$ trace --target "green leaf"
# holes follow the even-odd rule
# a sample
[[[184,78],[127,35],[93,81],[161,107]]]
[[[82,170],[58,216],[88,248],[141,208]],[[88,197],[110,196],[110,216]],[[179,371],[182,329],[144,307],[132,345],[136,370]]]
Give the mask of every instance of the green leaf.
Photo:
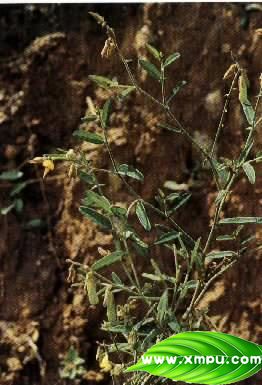
[[[34,218],[36,219],[33,219],[25,223],[23,226],[26,230],[28,230],[40,228],[45,226],[46,224],[43,220],[39,218]]]
[[[111,253],[96,261],[91,267],[92,270],[97,271],[101,269],[109,266],[116,262],[120,261],[125,254],[123,251],[119,250]]]
[[[80,179],[86,183],[92,185],[96,184],[96,180],[94,176],[89,174],[88,173],[84,171],[80,171],[79,174]]]
[[[219,162],[214,159],[213,158],[213,163],[217,172],[218,176],[219,176],[219,180],[222,187],[226,186],[227,183],[230,177],[230,172],[225,164]]]
[[[24,173],[18,170],[9,170],[11,171],[6,171],[1,173],[0,176],[0,180],[13,181],[18,179],[22,177]]]
[[[233,251],[214,251],[209,253],[208,252],[207,257],[209,260],[214,259],[218,259],[228,257],[237,256],[237,253]]]
[[[195,243],[194,247],[191,254],[191,265],[196,264],[196,266],[200,268],[202,266],[203,262],[201,257],[201,253],[200,255],[199,250],[200,246],[201,238],[200,236]]]
[[[114,272],[112,272],[111,277],[112,277],[112,281],[118,285],[123,285],[123,283],[118,275]]]
[[[146,231],[150,231],[151,229],[151,224],[146,212],[146,210],[143,203],[144,202],[138,201],[136,205],[136,214],[138,218],[139,221],[143,227]]]
[[[146,273],[142,273],[142,275],[143,277],[153,281],[157,281],[160,282],[162,280],[160,276],[158,275],[150,274]]]
[[[190,193],[182,193],[184,194],[179,194],[177,198],[176,197],[175,202],[177,202],[177,204],[173,207],[171,208],[170,213],[172,213],[177,210],[182,206],[190,199],[191,195]]]
[[[143,240],[139,238],[137,234],[133,231],[131,230],[127,230],[129,231],[126,231],[125,235],[126,239],[130,239],[134,242],[139,246],[144,249],[147,249],[148,247],[148,246]]]
[[[82,140],[95,144],[104,144],[104,138],[101,136],[95,133],[89,132],[82,130],[78,129],[80,130],[76,130],[73,132],[73,136],[77,137]]]
[[[107,77],[95,75],[88,75],[89,79],[94,82],[99,86],[105,89],[109,89],[111,87],[117,86],[118,84],[118,82],[113,81],[107,78]]]
[[[146,46],[147,50],[151,53],[153,57],[159,61],[161,60],[161,52],[159,52],[156,48],[149,44],[146,44]]]
[[[128,96],[131,92],[132,92],[137,88],[134,86],[124,86],[123,90],[121,90],[120,95],[120,97],[124,98]]]
[[[160,80],[161,78],[161,73],[156,67],[156,66],[148,61],[141,59],[139,59],[139,63],[144,70],[153,78],[157,80]]]
[[[175,97],[182,87],[187,84],[187,82],[183,80],[184,81],[180,81],[172,90],[172,92],[170,96],[167,101],[167,103],[168,105],[173,98],[174,97]]]
[[[88,190],[90,191],[87,191],[84,199],[83,200],[84,205],[89,206],[94,206],[94,207],[102,209],[110,213],[111,205],[108,199],[104,196],[99,194],[92,190]]]
[[[121,218],[126,217],[127,211],[125,208],[118,206],[112,206],[111,208],[111,212],[117,216]]]
[[[174,230],[161,235],[154,243],[156,245],[168,243],[174,242],[172,241],[176,239],[179,237],[179,232],[178,232]]]
[[[235,238],[234,234],[230,235],[221,235],[216,238],[217,241],[227,241],[234,240]]]
[[[220,220],[219,223],[220,224],[262,224],[262,217],[233,217],[231,218],[225,218]]]
[[[117,167],[117,173],[124,176],[128,176],[128,177],[141,181],[145,180],[144,179],[144,177],[142,173],[137,169],[130,165],[124,164],[122,164]]]
[[[165,61],[164,63],[164,67],[166,67],[170,65],[175,61],[181,56],[180,53],[176,52],[174,53],[169,56],[168,57]]]
[[[170,379],[174,381],[181,381],[189,383],[213,385],[228,384],[240,381],[251,376],[256,373],[261,369],[261,364],[260,359],[262,350],[260,346],[232,335],[216,332],[198,331],[196,332],[185,332],[174,335],[152,346],[143,356],[138,363],[128,368],[126,372],[137,371],[144,371],[153,375]],[[214,361],[210,363],[198,361],[199,356],[205,360],[209,357],[214,357]],[[246,364],[241,363],[242,357],[249,357],[250,361]],[[233,357],[238,357],[238,363],[231,362]],[[251,357],[258,357],[258,361],[251,361]],[[163,358],[156,363],[155,358]],[[190,362],[184,359],[191,356]],[[222,359],[224,363],[221,365]]]
[[[252,125],[255,118],[255,112],[249,100],[247,98],[246,101],[242,102],[241,103],[244,113],[249,124]]]
[[[83,121],[85,123],[87,123],[97,120],[97,115],[87,115],[83,117],[82,116],[81,121]]]
[[[110,220],[105,216],[93,209],[86,207],[82,206],[81,205],[79,209],[82,214],[96,224],[100,226],[104,229],[111,230],[112,226]]]
[[[110,99],[108,99],[105,103],[102,110],[101,115],[102,126],[105,128],[107,128],[109,121],[109,119],[112,107],[112,100]]]
[[[18,194],[27,186],[27,182],[22,182],[17,184],[16,184],[14,188],[11,190],[10,195],[12,197]]]
[[[256,178],[255,170],[253,166],[248,162],[245,162],[242,166],[243,169],[248,179],[251,184],[255,184]]]
[[[17,213],[21,213],[23,209],[24,205],[23,200],[19,198],[15,200],[14,203],[14,207]]]
[[[162,324],[162,323],[165,318],[165,316],[167,312],[168,308],[168,290],[166,289],[160,298],[159,303],[157,307],[157,318],[160,324]]]

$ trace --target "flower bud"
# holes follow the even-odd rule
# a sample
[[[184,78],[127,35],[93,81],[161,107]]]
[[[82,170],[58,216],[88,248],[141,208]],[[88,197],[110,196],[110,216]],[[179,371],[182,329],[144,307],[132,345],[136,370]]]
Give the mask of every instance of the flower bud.
[[[93,305],[97,305],[99,302],[99,300],[96,289],[96,281],[93,272],[88,272],[86,276],[86,284],[85,284],[89,300],[90,304]]]

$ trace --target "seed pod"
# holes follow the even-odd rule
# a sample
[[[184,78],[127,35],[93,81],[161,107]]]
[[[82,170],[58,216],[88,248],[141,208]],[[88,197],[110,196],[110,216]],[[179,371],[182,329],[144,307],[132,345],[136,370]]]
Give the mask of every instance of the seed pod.
[[[109,59],[112,55],[115,49],[115,46],[112,38],[110,36],[105,42],[105,44],[101,52],[101,57],[104,58]]]
[[[245,70],[242,70],[240,75],[239,78],[239,99],[241,103],[245,103],[247,100],[247,91],[249,84],[249,83],[246,72]]]
[[[107,316],[108,320],[110,323],[115,322],[117,318],[115,302],[113,293],[112,292],[112,287],[110,286],[108,286],[106,290],[103,304],[106,306],[107,310]]]
[[[136,343],[137,341],[137,336],[135,331],[133,330],[129,333],[128,338],[128,344],[132,346],[133,348]]]
[[[237,65],[235,64],[231,64],[230,66],[225,73],[223,77],[223,81],[224,80],[231,78],[234,75],[237,70]]]
[[[88,272],[86,276],[86,288],[90,304],[93,305],[97,305],[99,302],[99,300],[96,289],[96,281],[93,272]]]
[[[110,252],[109,251],[102,248],[103,247],[98,247],[98,253],[103,257],[109,254]]]

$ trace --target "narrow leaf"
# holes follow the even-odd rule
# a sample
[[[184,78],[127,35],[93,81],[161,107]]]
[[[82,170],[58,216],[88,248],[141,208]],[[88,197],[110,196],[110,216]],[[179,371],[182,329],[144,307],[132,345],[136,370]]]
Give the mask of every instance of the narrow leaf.
[[[108,99],[105,103],[102,110],[101,116],[102,124],[104,128],[107,128],[109,121],[109,119],[112,107],[112,100],[110,99]]]
[[[234,240],[235,238],[234,234],[232,235],[221,235],[216,238],[217,241],[227,241]]]
[[[248,179],[251,184],[255,184],[256,178],[255,170],[253,166],[248,162],[245,162],[242,166],[243,169]]]
[[[81,180],[88,184],[92,185],[96,184],[96,181],[94,176],[89,174],[84,171],[80,171],[79,176]]]
[[[154,242],[155,245],[163,244],[167,243],[171,243],[172,242],[179,237],[179,232],[175,231],[171,231],[169,232],[164,234],[159,237],[157,241]]]
[[[105,216],[93,209],[87,207],[81,206],[80,206],[79,210],[83,215],[92,221],[96,224],[100,226],[104,229],[111,230],[112,226],[110,220]]]
[[[160,325],[163,321],[165,317],[168,307],[168,290],[165,290],[161,297],[160,298],[159,303],[157,307],[157,318],[160,323]]]
[[[108,199],[104,196],[99,194],[92,190],[88,190],[90,191],[87,191],[84,199],[83,198],[83,203],[87,206],[93,206],[97,208],[100,208],[108,212],[110,211],[111,205]]]
[[[125,254],[123,251],[119,250],[109,254],[98,260],[92,265],[91,269],[95,271],[97,271],[101,269],[109,266],[116,262],[120,261]]]
[[[162,280],[161,277],[153,274],[143,273],[142,275],[143,277],[153,281],[158,281],[158,282]]]
[[[214,259],[220,259],[220,258],[236,256],[238,254],[233,251],[214,251],[207,254],[207,257],[209,260]]]
[[[225,218],[220,220],[219,223],[220,224],[262,224],[262,217],[233,217],[231,218]]]
[[[80,129],[73,132],[73,136],[75,136],[84,141],[89,142],[95,144],[103,144],[104,142],[104,141],[103,137],[95,133],[89,132],[82,130],[81,131]]]
[[[151,229],[151,224],[146,212],[146,210],[143,203],[140,201],[138,201],[136,205],[136,214],[138,218],[139,221],[146,231],[150,231]]]
[[[164,67],[166,67],[170,65],[175,61],[181,56],[180,53],[176,52],[174,53],[169,56],[168,57],[165,61],[164,63]]]
[[[11,171],[6,171],[1,173],[0,176],[0,180],[13,181],[18,179],[22,177],[24,173],[18,170],[9,170]]]
[[[23,182],[18,184],[11,190],[10,195],[12,197],[18,194],[27,186],[27,182]]]
[[[144,249],[147,249],[148,247],[148,245],[141,239],[139,237],[134,231],[133,231],[130,230],[126,231],[125,235],[126,239],[130,239],[134,242],[139,246]]]
[[[118,174],[132,178],[137,180],[142,181],[144,180],[144,177],[142,173],[137,169],[130,165],[124,164],[122,164],[118,166],[117,169]]]
[[[94,121],[98,118],[97,117],[96,115],[88,115],[84,116],[82,119],[81,117],[81,121],[85,122],[83,123],[88,123],[92,121]]]
[[[107,89],[111,87],[117,86],[118,84],[118,83],[107,78],[107,77],[95,75],[89,75],[89,79],[94,82],[99,86],[105,89]]]
[[[148,61],[141,59],[139,59],[139,63],[144,70],[152,77],[157,80],[159,80],[161,79],[161,75],[160,71],[156,68],[156,66]]]
[[[149,44],[146,44],[146,46],[147,50],[151,53],[154,58],[160,61],[161,59],[161,54],[156,48]]]

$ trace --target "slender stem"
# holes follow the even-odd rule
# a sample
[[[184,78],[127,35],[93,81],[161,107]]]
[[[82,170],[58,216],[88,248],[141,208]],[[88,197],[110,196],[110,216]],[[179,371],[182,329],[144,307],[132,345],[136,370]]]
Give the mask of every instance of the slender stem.
[[[198,293],[200,286],[200,282],[198,279],[196,287],[189,306],[186,311],[182,317],[183,320],[186,320],[188,316],[191,312],[194,306],[195,301],[198,294]]]
[[[209,246],[210,246],[217,223],[218,222],[220,213],[223,208],[225,201],[227,197],[230,192],[230,189],[233,183],[238,175],[240,171],[241,167],[245,160],[245,156],[244,159],[238,165],[236,169],[233,173],[230,179],[226,188],[225,193],[220,203],[216,209],[216,210],[213,222],[204,250],[204,254],[206,253]],[[256,117],[258,109],[261,96],[261,87],[258,95],[255,107],[254,118],[253,117],[252,127],[246,140],[246,144],[249,143],[252,137],[256,127]],[[241,151],[240,157],[243,152],[245,148],[245,146],[242,152]]]
[[[235,74],[230,87],[228,94],[226,95],[226,99],[224,105],[224,106],[219,123],[216,133],[214,141],[212,146],[211,155],[210,153],[211,158],[213,158],[215,147],[217,143],[219,136],[223,127],[224,118],[228,108],[230,101],[231,95],[233,91],[235,84],[240,72],[239,68],[238,70]]]
[[[194,302],[193,305],[195,307],[197,306],[212,283],[221,275],[226,271],[232,267],[236,262],[236,260],[234,260],[223,268],[207,281],[202,290]]]
[[[122,62],[126,70],[130,80],[132,84],[138,92],[146,97],[152,102],[162,108],[168,117],[172,119],[180,130],[190,141],[202,154],[209,162],[213,172],[216,183],[219,187],[219,183],[216,169],[210,156],[203,147],[199,145],[189,133],[183,126],[175,117],[168,105],[161,102],[139,86],[136,81],[128,64],[128,63],[123,55],[121,50],[119,46],[114,32],[112,28],[111,29],[107,24],[106,29],[108,36],[112,38],[117,51],[118,55]]]

